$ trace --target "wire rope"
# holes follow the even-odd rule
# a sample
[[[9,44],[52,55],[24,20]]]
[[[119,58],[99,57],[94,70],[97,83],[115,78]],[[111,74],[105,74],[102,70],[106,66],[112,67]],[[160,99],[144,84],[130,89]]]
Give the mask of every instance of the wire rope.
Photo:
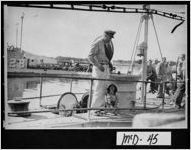
[[[151,18],[154,29],[157,41],[157,43],[158,45],[161,58],[162,61],[162,57],[163,58],[161,49],[158,37],[156,29],[153,18],[152,16]]]
[[[135,58],[136,53],[135,49],[139,40],[140,36],[141,29],[142,25],[142,21],[143,22],[141,18],[138,28],[138,30],[136,36],[136,37],[133,48],[133,52],[131,56],[131,64],[128,69],[128,74],[130,70],[131,72],[132,70],[133,65]]]

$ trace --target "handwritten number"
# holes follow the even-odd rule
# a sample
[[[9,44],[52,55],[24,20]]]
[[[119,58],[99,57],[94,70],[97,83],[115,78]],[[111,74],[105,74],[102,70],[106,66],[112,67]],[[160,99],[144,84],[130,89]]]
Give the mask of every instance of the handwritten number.
[[[147,140],[148,143],[149,141],[149,145],[154,144],[156,144],[158,140],[157,138],[158,134],[153,135],[155,134],[151,134]]]
[[[154,138],[152,139],[156,141],[151,144],[156,144],[158,140],[157,138],[158,134],[155,134]]]
[[[148,143],[149,141],[149,145],[151,145],[152,139],[153,134],[151,134],[147,140]]]

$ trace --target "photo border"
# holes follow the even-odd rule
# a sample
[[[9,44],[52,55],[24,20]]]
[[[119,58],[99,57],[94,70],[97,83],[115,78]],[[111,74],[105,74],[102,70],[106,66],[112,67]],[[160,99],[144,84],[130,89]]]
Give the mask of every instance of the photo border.
[[[5,149],[31,148],[45,148],[57,148],[61,149],[66,148],[93,148],[97,149],[104,148],[129,148],[138,149],[142,148],[146,149],[157,148],[167,148],[172,149],[183,148],[189,149],[190,147],[190,100],[190,58],[189,60],[190,52],[190,1],[172,1],[168,2],[164,1],[141,1],[137,2],[133,1],[97,1],[94,3],[113,4],[162,4],[167,5],[174,4],[187,5],[187,57],[187,78],[188,76],[187,85],[187,100],[188,104],[187,108],[187,129],[71,129],[41,130],[8,130],[3,127],[5,118],[5,107],[4,100],[6,95],[5,90],[6,84],[6,66],[5,61],[6,56],[4,51],[2,51],[1,58],[1,76],[3,80],[1,86],[2,90],[1,94],[1,128],[2,136],[1,140],[2,145],[1,148]],[[170,131],[172,134],[172,146],[116,146],[116,133],[122,131],[126,132],[129,131]],[[17,1],[1,1],[1,30],[5,29],[4,28],[4,5],[11,3],[17,3]],[[3,50],[5,49],[4,32],[1,32],[1,49]],[[23,1],[19,1],[19,3],[45,3],[48,1]],[[84,3],[83,1],[69,1],[63,3]],[[58,3],[55,1],[47,2],[50,3]],[[86,3],[92,3],[91,1]]]

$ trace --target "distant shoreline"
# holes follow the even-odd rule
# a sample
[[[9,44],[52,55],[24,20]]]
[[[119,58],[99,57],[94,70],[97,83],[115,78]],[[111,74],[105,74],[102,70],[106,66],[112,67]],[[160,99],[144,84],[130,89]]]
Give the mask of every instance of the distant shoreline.
[[[38,77],[42,75],[55,75],[53,76],[58,75],[56,76],[65,75],[78,75],[91,76],[91,73],[87,72],[79,72],[71,71],[55,70],[46,70],[46,71],[42,69],[8,69],[8,77],[32,77],[30,76]]]
[[[36,77],[54,78],[67,78],[74,79],[91,80],[92,78],[92,73],[90,72],[81,72],[57,70],[48,70],[44,71],[43,69],[8,69],[7,76],[9,78],[16,78],[31,77],[29,78]],[[131,79],[138,76],[137,74],[129,75],[128,75],[124,73],[116,74],[118,73],[112,73],[111,75],[116,77],[120,77],[123,80]]]

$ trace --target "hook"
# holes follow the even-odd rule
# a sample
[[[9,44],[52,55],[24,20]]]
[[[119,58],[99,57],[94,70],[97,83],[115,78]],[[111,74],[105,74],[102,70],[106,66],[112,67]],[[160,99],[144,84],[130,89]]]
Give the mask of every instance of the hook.
[[[182,24],[185,22],[183,21],[181,22],[175,26],[171,32],[172,34],[176,29],[177,28]]]

